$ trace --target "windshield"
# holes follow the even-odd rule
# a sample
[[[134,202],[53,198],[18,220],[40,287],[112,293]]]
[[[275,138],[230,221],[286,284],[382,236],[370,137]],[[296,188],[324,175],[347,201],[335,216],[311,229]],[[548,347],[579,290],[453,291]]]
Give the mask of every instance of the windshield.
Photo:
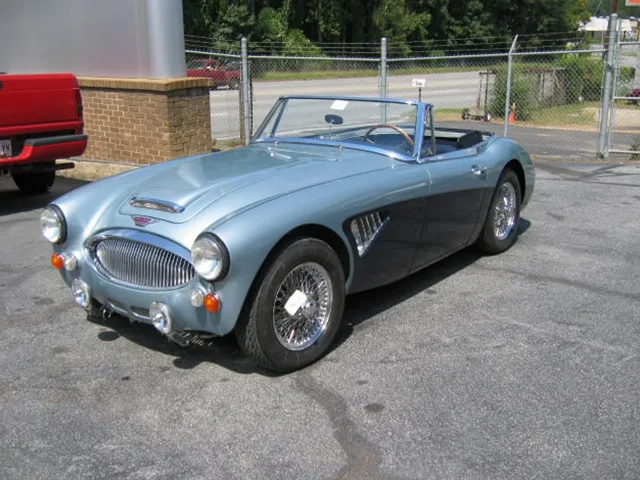
[[[414,141],[417,110],[417,106],[405,103],[382,102],[367,100],[311,98],[288,98],[266,118],[256,135],[255,139],[282,138],[293,138],[338,141],[344,144],[365,145],[382,148],[404,155],[412,155],[414,150]]]

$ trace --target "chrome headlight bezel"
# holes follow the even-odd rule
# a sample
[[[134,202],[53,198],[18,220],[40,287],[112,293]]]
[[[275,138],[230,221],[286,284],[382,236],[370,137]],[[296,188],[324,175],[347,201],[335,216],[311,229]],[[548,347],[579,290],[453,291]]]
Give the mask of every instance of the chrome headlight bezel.
[[[40,227],[42,236],[48,241],[53,244],[63,244],[67,237],[67,224],[64,215],[59,207],[53,204],[48,206],[40,213]],[[48,220],[55,219],[57,222],[58,233],[50,238],[45,234],[45,230],[43,224],[44,223],[45,215],[50,215]]]
[[[195,240],[191,248],[191,261],[198,275],[209,281],[217,281],[221,280],[227,275],[230,265],[228,250],[222,241],[216,236],[210,233],[202,233]],[[206,265],[207,261],[210,265]]]

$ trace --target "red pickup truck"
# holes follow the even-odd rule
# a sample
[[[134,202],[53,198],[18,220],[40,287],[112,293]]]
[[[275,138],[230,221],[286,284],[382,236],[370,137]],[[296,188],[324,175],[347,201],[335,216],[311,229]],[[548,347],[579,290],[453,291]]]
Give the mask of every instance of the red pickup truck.
[[[227,86],[231,89],[238,89],[241,77],[241,71],[239,65],[232,63],[224,64],[215,59],[194,59],[189,62],[187,66],[187,76],[192,77],[204,77],[212,80],[212,89],[216,89],[220,86]]]
[[[74,168],[74,162],[56,163],[58,159],[66,159],[84,154],[87,144],[87,137],[84,133],[83,102],[77,78],[72,74],[0,74],[0,176],[10,174],[21,191],[31,194],[43,193],[49,190],[54,183],[56,170]]]

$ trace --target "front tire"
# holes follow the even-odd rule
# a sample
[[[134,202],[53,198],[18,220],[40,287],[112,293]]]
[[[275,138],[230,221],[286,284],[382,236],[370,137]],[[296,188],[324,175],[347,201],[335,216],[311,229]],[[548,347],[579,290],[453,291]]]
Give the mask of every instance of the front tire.
[[[20,190],[22,192],[26,194],[42,194],[48,192],[51,188],[55,180],[55,170],[53,170],[35,173],[12,173],[12,177],[16,185]]]
[[[521,204],[521,186],[516,174],[513,170],[509,169],[503,172],[495,189],[484,226],[477,241],[477,245],[483,253],[492,254],[501,253],[509,249],[515,241],[520,216]]]
[[[345,295],[345,276],[340,260],[334,250],[323,241],[312,238],[302,238],[291,242],[283,248],[257,279],[256,290],[249,299],[248,310],[241,315],[235,333],[239,345],[244,354],[251,357],[262,368],[281,373],[287,373],[304,367],[316,361],[326,353],[339,328],[344,309]]]

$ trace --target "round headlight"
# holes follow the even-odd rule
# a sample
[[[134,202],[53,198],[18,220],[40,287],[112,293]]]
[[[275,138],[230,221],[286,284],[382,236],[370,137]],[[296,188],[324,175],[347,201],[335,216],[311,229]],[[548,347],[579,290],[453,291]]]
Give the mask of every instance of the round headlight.
[[[62,213],[60,209],[54,206],[47,206],[42,212],[40,218],[41,231],[45,239],[52,243],[61,243],[65,240],[66,232],[66,224]]]
[[[191,250],[191,254],[192,262],[197,273],[204,278],[208,280],[216,280],[222,278],[228,269],[228,255],[223,243],[212,235],[204,234],[195,240]]]

